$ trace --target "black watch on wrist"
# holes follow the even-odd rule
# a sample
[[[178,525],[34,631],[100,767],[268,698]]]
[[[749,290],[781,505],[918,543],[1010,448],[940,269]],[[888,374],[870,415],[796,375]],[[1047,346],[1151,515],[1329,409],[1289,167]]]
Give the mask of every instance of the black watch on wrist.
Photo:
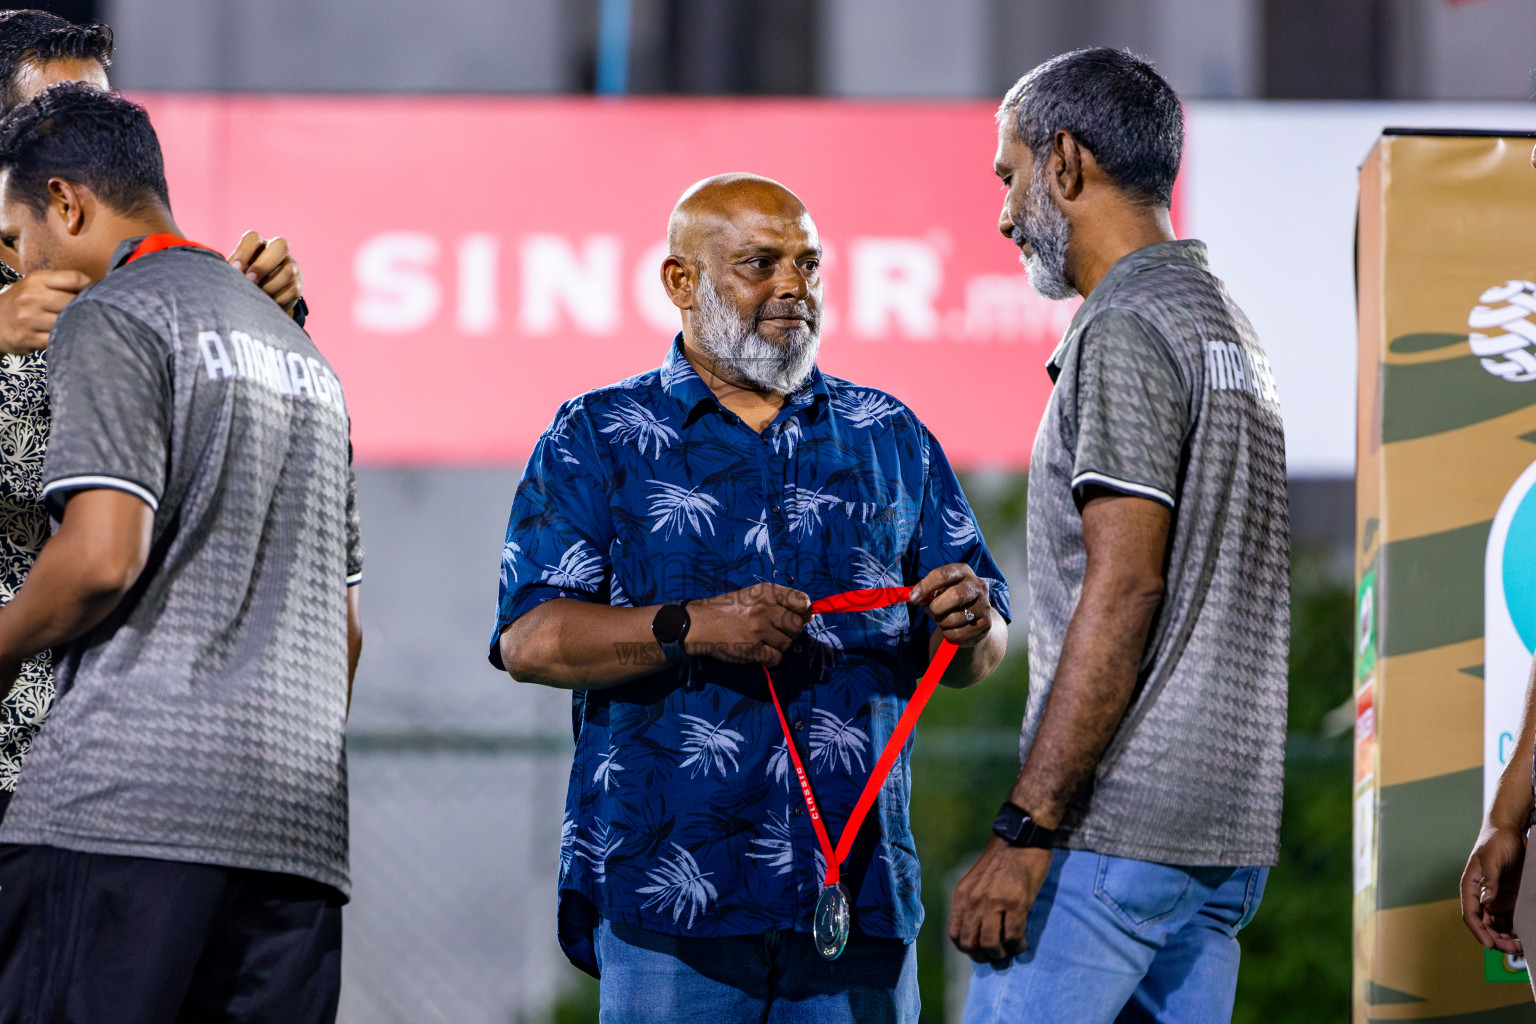
[[[1004,802],[992,824],[993,833],[1004,840],[1010,847],[1049,849],[1055,848],[1056,830],[1046,828],[1036,823],[1030,813],[1011,802]]]
[[[692,622],[685,606],[687,600],[680,603],[663,605],[658,610],[651,625],[653,636],[662,649],[670,665],[684,658],[683,644]]]

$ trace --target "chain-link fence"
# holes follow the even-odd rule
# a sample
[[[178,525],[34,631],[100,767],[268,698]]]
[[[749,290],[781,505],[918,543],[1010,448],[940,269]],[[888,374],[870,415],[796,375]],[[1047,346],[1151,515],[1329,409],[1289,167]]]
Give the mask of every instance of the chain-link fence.
[[[555,941],[555,879],[562,805],[570,761],[569,737],[361,732],[350,737],[354,898],[345,916],[344,981],[341,1021],[345,1024],[517,1024],[548,1021],[559,994],[571,982],[571,972]]]
[[[344,914],[342,1021],[346,1024],[517,1024],[549,1021],[561,993],[580,977],[560,953],[555,934],[555,890],[561,816],[571,756],[569,694],[514,682],[485,662],[493,621],[501,538],[518,474],[513,468],[489,469],[367,469],[359,471],[359,496],[367,554],[361,598],[365,637],[348,737],[353,897]]]

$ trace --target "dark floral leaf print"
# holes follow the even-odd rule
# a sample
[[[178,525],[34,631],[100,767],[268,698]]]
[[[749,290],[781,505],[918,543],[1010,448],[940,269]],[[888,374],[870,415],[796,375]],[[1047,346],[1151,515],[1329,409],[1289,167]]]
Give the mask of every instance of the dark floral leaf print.
[[[558,517],[551,507],[541,507],[534,513],[514,522],[512,532],[522,534],[534,531],[541,531],[546,530],[559,521]]]
[[[726,712],[727,716],[732,719],[744,719],[761,709],[764,700],[767,700],[766,686],[764,685],[762,699],[745,696],[736,701]]]
[[[676,821],[670,817],[662,821],[654,822],[647,821],[637,831],[638,846],[646,856],[654,857],[664,848],[672,833]]]
[[[754,471],[755,465],[753,460],[742,459],[722,468],[703,477],[701,481],[702,485],[708,488],[718,487],[722,483],[737,479],[743,474]]]
[[[758,826],[757,821],[723,810],[712,809],[702,812],[697,819],[707,825],[709,832],[715,836],[717,841],[724,841],[742,833],[756,830]]]
[[[43,354],[0,357],[0,602],[9,601],[22,584],[50,530],[48,516],[40,500],[42,470],[50,431],[46,360]],[[24,663],[20,675],[8,698],[0,706],[0,791],[14,790],[21,767],[34,737],[49,712],[55,694],[51,654],[46,652]]]

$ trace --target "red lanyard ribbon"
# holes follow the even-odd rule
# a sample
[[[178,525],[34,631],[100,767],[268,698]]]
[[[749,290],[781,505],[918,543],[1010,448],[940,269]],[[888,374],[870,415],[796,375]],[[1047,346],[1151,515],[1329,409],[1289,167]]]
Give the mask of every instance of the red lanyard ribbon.
[[[840,866],[848,855],[859,830],[924,708],[957,650],[956,646],[946,639],[942,641],[875,765],[845,825],[835,851],[821,815],[784,711],[766,664],[764,673],[815,833],[826,860],[826,873],[823,886],[834,886],[840,882]],[[892,587],[844,592],[812,603],[812,614],[871,610],[906,603],[911,587]]]
[[[191,247],[208,249],[214,252],[211,248],[168,233],[157,233],[145,237],[128,258],[124,262],[124,266],[145,255],[175,247]]]

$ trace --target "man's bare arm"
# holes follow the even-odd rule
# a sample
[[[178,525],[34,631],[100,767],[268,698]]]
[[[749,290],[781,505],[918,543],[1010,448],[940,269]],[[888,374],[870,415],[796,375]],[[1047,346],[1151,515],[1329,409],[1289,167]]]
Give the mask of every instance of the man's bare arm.
[[[1029,811],[1045,828],[1056,828],[1074,794],[1089,777],[1121,722],[1135,687],[1150,628],[1164,593],[1164,563],[1172,513],[1164,506],[1151,500],[1099,491],[1089,497],[1081,512],[1087,561],[1080,599],[1068,626],[1043,719],[1026,762],[1013,787],[1010,800]]]
[[[1006,654],[1008,633],[1006,621],[996,609],[988,608],[985,614],[987,635],[973,646],[960,646],[940,680],[942,685],[956,689],[970,687],[986,679],[1002,662]],[[930,643],[930,659],[936,651],[943,636],[943,631],[936,631]]]
[[[26,580],[11,602],[0,611],[0,690],[9,693],[25,659],[84,635],[108,616],[137,581],[150,551],[154,514],[149,505],[136,496],[118,490],[94,489],[77,492],[68,499],[61,528],[43,547]]]
[[[571,690],[600,690],[651,674],[666,665],[666,656],[650,630],[660,604],[645,608],[617,608],[564,597],[543,603],[520,616],[500,634],[501,660],[514,680]],[[689,601],[688,614],[692,622],[682,648],[688,655],[776,666],[810,618],[812,601],[800,591],[765,583],[703,601]]]
[[[1461,879],[1460,892],[1461,913],[1464,923],[1483,947],[1511,954],[1523,954],[1523,937],[1515,937],[1513,918],[1526,853],[1526,834],[1533,808],[1532,767],[1536,751],[1536,664],[1533,664],[1517,741],[1496,788],[1495,797],[1479,833]]]
[[[1030,813],[1045,828],[1058,826],[1073,795],[1090,775],[1121,722],[1134,690],[1150,627],[1164,592],[1163,570],[1171,515],[1167,508],[1150,500],[1091,490],[1082,512],[1087,565],[1078,604],[1070,621],[1045,713],[1029,756],[1010,793],[1010,800]],[[1016,955],[1024,946],[1027,916],[1051,864],[1051,850],[1011,847],[995,836],[955,889],[947,931],[957,948],[978,961],[999,961]]]
[[[360,583],[349,586],[346,593],[347,618],[348,702],[349,709],[355,674],[360,657],[363,641],[362,623],[360,609]]]

